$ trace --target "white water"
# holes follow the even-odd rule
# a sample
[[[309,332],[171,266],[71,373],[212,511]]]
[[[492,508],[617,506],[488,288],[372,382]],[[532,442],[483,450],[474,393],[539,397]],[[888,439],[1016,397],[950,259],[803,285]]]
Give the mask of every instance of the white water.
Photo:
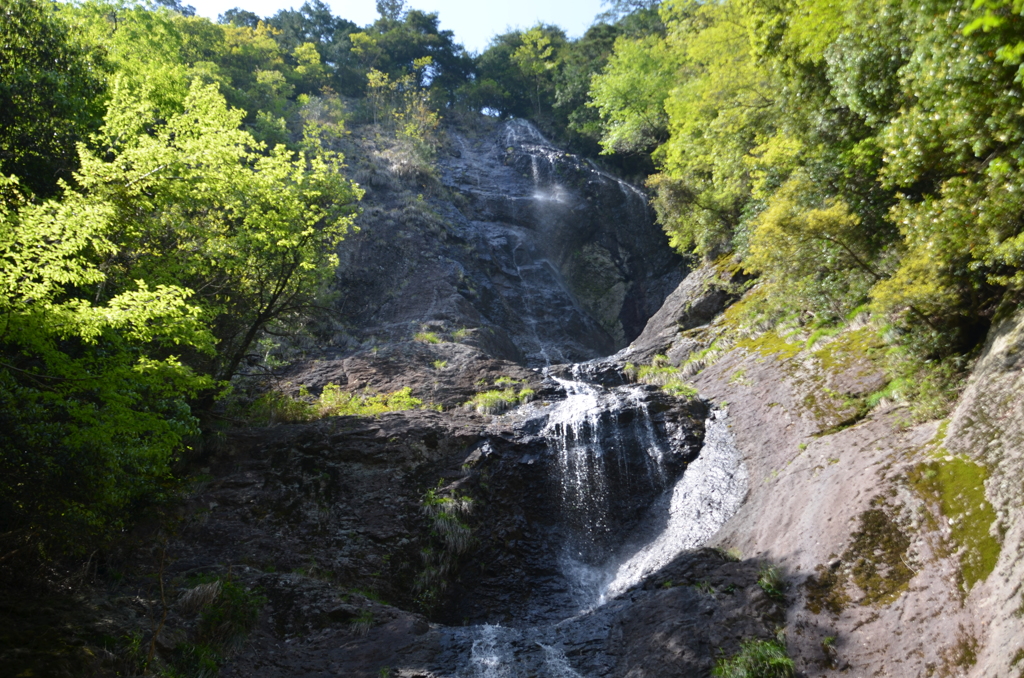
[[[568,585],[576,615],[584,615],[638,583],[685,551],[705,544],[737,510],[747,491],[747,474],[738,454],[724,412],[715,412],[707,419],[704,445],[700,453],[671,488],[666,463],[673,451],[659,434],[648,412],[644,390],[639,387],[604,388],[575,379],[557,379],[567,396],[543,410],[547,419],[541,431],[554,455],[563,525],[569,537],[558,557],[558,569]],[[553,626],[520,629],[491,625],[464,628],[462,639],[472,645],[456,678],[586,678],[571,665],[555,636]],[[649,522],[664,527],[643,542],[641,525],[636,543],[613,555],[602,536],[608,533],[611,507],[608,482],[610,469],[632,489],[636,483],[665,490]],[[512,121],[506,128],[506,147],[520,146],[530,154],[534,209],[549,210],[556,214],[565,195],[552,173],[558,151],[527,121]],[[527,307],[535,307],[544,295],[528,281],[535,267],[549,262],[520,256],[522,241],[517,237],[511,256]],[[629,213],[647,210],[647,198],[640,190],[590,165],[598,175],[617,184]],[[534,345],[527,354],[549,366],[553,358],[538,329],[539,315],[530,313],[527,322]],[[643,467],[629,464],[618,452],[638,444],[646,453]],[[619,413],[627,409],[637,413],[630,424],[620,425]],[[615,442],[605,450],[603,441]],[[573,623],[571,618],[558,626]]]
[[[484,625],[477,628],[477,634],[472,646],[469,663],[470,674],[465,678],[512,678],[516,675],[512,671],[510,647],[510,636],[515,635],[515,631],[496,625]]]
[[[673,489],[667,526],[659,535],[616,568],[615,572],[605,592],[606,596],[614,596],[634,585],[670,562],[684,550],[696,548],[707,542],[738,509],[746,494],[748,478],[746,469],[735,448],[735,442],[724,413],[716,410],[707,421],[704,445],[699,457],[691,463]]]
[[[548,674],[551,678],[585,678],[580,673],[573,669],[563,651],[556,647],[538,643],[543,650],[545,655],[545,664]]]

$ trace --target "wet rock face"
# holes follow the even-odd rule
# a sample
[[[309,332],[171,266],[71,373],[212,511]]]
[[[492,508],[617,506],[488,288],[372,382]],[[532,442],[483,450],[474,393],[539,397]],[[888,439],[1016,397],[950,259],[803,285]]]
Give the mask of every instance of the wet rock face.
[[[528,122],[486,123],[480,132],[449,131],[454,152],[438,160],[443,191],[408,204],[384,191],[371,189],[359,232],[342,245],[338,281],[340,313],[347,327],[325,350],[339,352],[409,339],[424,323],[453,331],[464,327],[476,331],[464,341],[495,357],[537,365],[575,362],[613,353],[641,333],[645,323],[686,273],[681,259],[670,250],[640,191],[593,168],[580,158],[553,147]]]
[[[431,676],[478,675],[480,666],[502,667],[509,676],[567,676],[649,678],[692,678],[708,676],[720,652],[735,653],[743,639],[771,639],[775,626],[786,618],[784,605],[768,596],[757,586],[758,566],[755,562],[730,562],[715,551],[701,550],[682,554],[659,573],[606,604],[564,621],[533,627],[491,627],[451,628],[443,631],[443,649],[433,660]]]
[[[619,549],[630,542],[639,524],[660,521],[649,514],[653,504],[672,486],[701,449],[705,405],[667,397],[656,389],[621,389],[603,395],[605,410],[569,431],[570,450],[551,433],[566,425],[557,405],[531,407],[515,424],[494,430],[464,487],[476,499],[474,551],[464,562],[439,619],[451,624],[484,623],[523,626],[562,619],[596,603],[603,573]]]

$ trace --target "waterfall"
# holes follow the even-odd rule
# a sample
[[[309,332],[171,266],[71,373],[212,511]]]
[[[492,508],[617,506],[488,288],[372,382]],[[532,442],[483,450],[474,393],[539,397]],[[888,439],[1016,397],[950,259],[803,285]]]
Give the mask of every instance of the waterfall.
[[[514,678],[518,675],[513,672],[512,660],[510,648],[511,640],[518,635],[514,630],[495,625],[483,625],[475,629],[476,633],[471,647],[468,665],[468,675],[464,678]]]
[[[707,542],[738,509],[746,494],[748,477],[738,453],[724,412],[716,410],[706,422],[705,443],[699,458],[690,464],[686,472],[673,489],[670,505],[668,522],[663,531],[617,567],[605,594],[613,596],[640,582],[645,577],[666,565],[682,551],[695,548]]]
[[[646,194],[589,163],[568,158],[527,121],[511,120],[487,158],[527,184],[511,194],[490,186],[486,204],[506,204],[509,210],[476,225],[502,269],[495,287],[503,296],[512,337],[530,365],[542,367],[565,397],[548,396],[504,416],[521,427],[531,447],[529,489],[543,494],[545,515],[530,526],[527,551],[540,590],[506,594],[490,588],[469,610],[484,624],[449,629],[446,644],[452,661],[443,675],[452,678],[588,678],[611,673],[586,659],[611,631],[601,624],[628,603],[622,594],[687,550],[703,545],[736,512],[746,492],[747,477],[723,411],[713,411],[707,419],[703,446],[695,456],[698,439],[680,429],[666,412],[675,412],[685,419],[686,409],[651,387],[640,385],[604,386],[587,381],[588,370],[577,365],[553,369],[550,365],[608,353],[595,338],[602,331],[580,305],[558,264],[578,246],[573,239],[598,227],[576,216],[599,204],[620,224],[649,223]],[[633,242],[637,229],[616,236],[620,245]]]

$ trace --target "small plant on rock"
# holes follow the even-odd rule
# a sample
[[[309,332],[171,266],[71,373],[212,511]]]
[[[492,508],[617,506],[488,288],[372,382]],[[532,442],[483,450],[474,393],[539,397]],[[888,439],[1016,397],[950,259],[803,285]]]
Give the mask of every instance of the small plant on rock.
[[[785,582],[780,570],[777,566],[765,563],[761,566],[757,583],[760,588],[771,598],[778,600],[784,598]]]
[[[525,380],[518,380],[505,376],[495,379],[494,385],[502,390],[490,390],[477,394],[464,404],[482,414],[500,414],[520,404],[531,401],[535,393],[531,388],[524,387],[517,390],[516,386],[523,384]]]
[[[629,378],[641,383],[649,384],[658,386],[671,395],[678,397],[692,399],[698,396],[697,389],[683,380],[683,375],[680,369],[672,366],[665,355],[659,354],[652,359],[651,365],[639,366],[629,363],[624,367],[624,372]]]
[[[784,638],[781,634],[774,640],[760,640],[752,639],[743,642],[739,653],[729,658],[719,659],[712,671],[714,678],[793,678],[795,674],[795,664],[788,654]]]
[[[437,344],[441,343],[441,339],[436,332],[423,331],[415,334],[413,338],[416,341],[429,344]]]
[[[355,635],[363,636],[367,634],[372,627],[374,622],[374,616],[372,611],[368,610],[362,610],[350,623],[350,627]]]

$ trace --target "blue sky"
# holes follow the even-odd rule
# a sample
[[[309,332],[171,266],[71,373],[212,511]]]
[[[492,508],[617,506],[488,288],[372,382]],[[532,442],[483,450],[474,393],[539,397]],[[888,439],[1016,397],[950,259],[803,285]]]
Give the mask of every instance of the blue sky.
[[[527,28],[539,22],[560,25],[570,37],[580,37],[603,9],[600,0],[406,0],[407,7],[438,13],[442,29],[453,30],[458,41],[471,51],[482,51],[492,37],[511,28]],[[196,8],[197,14],[214,19],[225,10],[238,6],[263,16],[271,15],[281,8],[300,7],[304,0],[183,0],[183,4],[190,4]],[[350,20],[361,26],[376,20],[375,0],[325,0],[332,8],[334,14]]]

